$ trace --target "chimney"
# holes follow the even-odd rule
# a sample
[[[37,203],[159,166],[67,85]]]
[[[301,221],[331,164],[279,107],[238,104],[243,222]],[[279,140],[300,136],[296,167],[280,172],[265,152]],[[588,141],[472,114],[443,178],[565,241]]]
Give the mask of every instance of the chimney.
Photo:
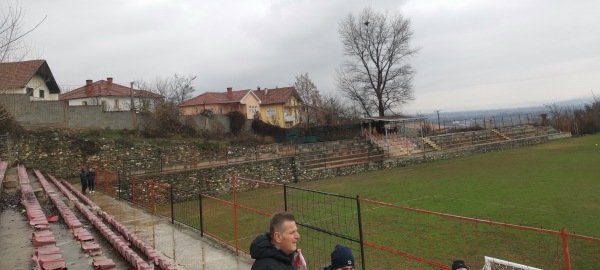
[[[257,90],[261,90],[260,86],[257,86]]]
[[[227,90],[227,95],[231,97],[232,95],[232,87],[228,87]]]
[[[113,83],[113,78],[112,77],[108,77],[107,79],[108,83],[108,86],[111,87]]]
[[[264,94],[267,95],[268,93],[268,88],[265,88],[264,90]]]
[[[85,91],[86,92],[91,92],[92,90],[92,81],[93,80],[90,79],[86,80]]]

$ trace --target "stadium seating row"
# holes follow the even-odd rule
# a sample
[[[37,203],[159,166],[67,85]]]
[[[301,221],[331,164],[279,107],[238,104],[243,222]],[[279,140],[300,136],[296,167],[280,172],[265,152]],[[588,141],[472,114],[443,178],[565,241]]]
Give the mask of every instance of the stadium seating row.
[[[18,175],[21,192],[21,200],[22,204],[25,208],[30,225],[37,229],[32,234],[32,243],[36,246],[36,250],[32,258],[34,265],[34,269],[67,269],[62,253],[56,245],[56,238],[49,228],[49,224],[45,215],[35,195],[25,168],[22,166],[18,166]]]

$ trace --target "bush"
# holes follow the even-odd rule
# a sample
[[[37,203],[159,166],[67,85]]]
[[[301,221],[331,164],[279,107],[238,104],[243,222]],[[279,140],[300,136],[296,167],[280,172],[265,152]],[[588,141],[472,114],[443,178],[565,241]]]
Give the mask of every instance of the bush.
[[[262,120],[258,119],[254,119],[251,127],[254,132],[254,133],[258,134],[262,136],[268,136],[272,137],[285,136],[286,132],[286,130],[278,126],[263,122]]]
[[[228,117],[230,121],[230,127],[231,133],[238,136],[243,129],[245,125],[246,117],[244,114],[239,111],[232,111],[226,114]]]
[[[185,123],[181,123],[178,118],[178,111],[174,103],[164,103],[156,108],[156,110],[150,115],[150,119],[142,133],[146,138],[158,138],[181,137],[192,137],[197,135],[196,127],[192,121],[186,121]]]

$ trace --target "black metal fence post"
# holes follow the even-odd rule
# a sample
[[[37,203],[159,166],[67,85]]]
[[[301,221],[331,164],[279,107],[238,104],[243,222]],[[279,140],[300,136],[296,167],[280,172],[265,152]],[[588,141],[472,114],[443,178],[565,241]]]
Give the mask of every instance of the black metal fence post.
[[[122,199],[122,194],[121,196],[122,190],[122,178],[123,172],[118,172],[118,193],[117,195],[119,200]]]
[[[358,220],[359,236],[361,255],[362,269],[365,270],[366,268],[365,264],[366,266],[364,251],[364,243],[362,225],[362,220],[360,204],[360,200],[358,195],[356,196],[357,208]]]
[[[173,188],[172,182],[170,185],[170,195],[171,211],[171,215],[172,223],[173,225],[175,220],[174,205]]]
[[[287,184],[284,184],[283,187],[284,191],[283,189],[284,195],[284,210],[287,211],[288,211],[287,196]]]
[[[199,194],[199,209],[200,229],[201,237],[203,237],[204,236],[203,231],[203,217],[202,196],[200,192]]]

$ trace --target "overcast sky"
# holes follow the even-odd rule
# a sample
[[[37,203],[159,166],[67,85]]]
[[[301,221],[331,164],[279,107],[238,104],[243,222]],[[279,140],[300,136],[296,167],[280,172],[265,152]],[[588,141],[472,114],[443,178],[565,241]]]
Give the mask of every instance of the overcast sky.
[[[538,106],[575,98],[592,98],[592,91],[600,98],[600,1],[529,0],[394,0],[390,1],[328,0],[105,0],[100,1],[29,0],[20,2],[29,26],[47,16],[46,21],[28,37],[37,49],[39,57],[47,61],[59,85],[71,88],[82,87],[86,79],[99,80],[113,77],[115,82],[127,86],[133,80],[153,81],[157,76],[197,75],[195,96],[207,91],[225,91],[227,87],[240,89],[290,86],[301,73],[307,72],[323,94],[337,94],[335,86],[335,70],[344,59],[338,29],[340,21],[350,13],[356,14],[367,6],[379,11],[399,11],[411,19],[414,32],[413,46],[422,49],[411,61],[417,72],[414,85],[416,100],[404,108],[405,113],[429,113],[436,109],[449,111],[530,106]]]

